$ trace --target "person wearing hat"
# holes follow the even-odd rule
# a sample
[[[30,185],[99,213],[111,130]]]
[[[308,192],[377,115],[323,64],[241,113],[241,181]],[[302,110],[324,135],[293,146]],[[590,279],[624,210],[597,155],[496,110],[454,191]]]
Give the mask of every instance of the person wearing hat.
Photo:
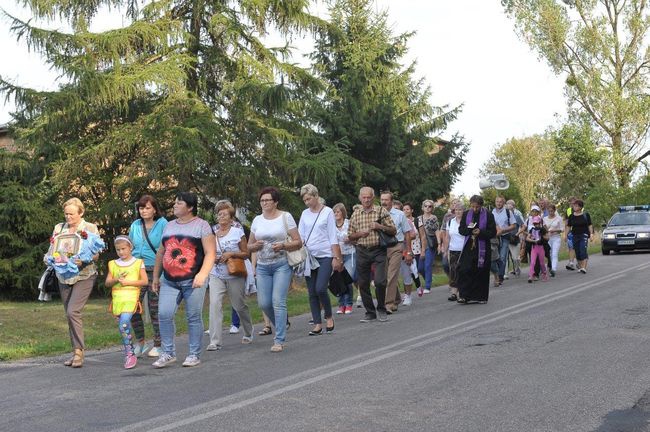
[[[528,283],[532,283],[535,279],[535,267],[538,262],[542,276],[542,280],[548,281],[548,276],[547,269],[544,258],[545,258],[544,242],[548,240],[548,233],[542,224],[542,219],[540,215],[536,215],[531,218],[532,227],[528,231],[526,242],[531,245],[531,255],[529,273]]]

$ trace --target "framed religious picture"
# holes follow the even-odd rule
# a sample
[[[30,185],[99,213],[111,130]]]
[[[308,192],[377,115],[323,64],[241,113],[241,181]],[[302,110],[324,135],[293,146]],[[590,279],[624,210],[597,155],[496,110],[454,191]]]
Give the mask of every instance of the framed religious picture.
[[[71,234],[61,234],[57,235],[54,239],[54,243],[53,252],[57,252],[68,257],[76,255],[80,252],[82,242],[82,238],[77,234],[73,233]]]

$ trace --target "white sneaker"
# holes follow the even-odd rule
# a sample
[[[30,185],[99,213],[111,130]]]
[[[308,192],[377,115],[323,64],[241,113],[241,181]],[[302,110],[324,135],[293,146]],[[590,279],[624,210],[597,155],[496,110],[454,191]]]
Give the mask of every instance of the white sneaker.
[[[152,365],[153,367],[158,368],[163,368],[167,366],[169,364],[176,362],[176,357],[174,357],[168,354],[163,352],[158,359]]]
[[[229,330],[229,334],[238,334],[240,330],[239,329],[239,328],[233,325],[232,325]]]
[[[133,354],[136,358],[140,358],[142,355],[144,350],[143,348],[143,344],[139,343],[135,343],[137,344],[134,344]]]
[[[412,298],[410,294],[405,294],[403,297],[402,303],[404,306],[408,306],[412,305]]]
[[[426,294],[430,294],[431,291],[428,289],[424,289],[423,293]]]
[[[206,331],[205,329],[204,334],[209,335],[209,329],[207,330]]]
[[[251,344],[253,341],[253,331],[250,336],[243,336],[242,339],[241,343],[247,345],[247,344]]]
[[[216,351],[221,350],[222,346],[220,345],[210,343],[206,348],[207,351]]]
[[[579,271],[580,273],[584,274],[588,273],[587,272],[586,268],[580,268]]]
[[[198,366],[201,362],[199,358],[195,355],[188,355],[182,364],[183,367],[191,367]]]
[[[159,357],[161,353],[160,348],[155,346],[148,351],[147,356],[150,357]]]
[[[362,299],[360,295],[357,298],[356,303],[356,307],[359,308],[363,307]]]

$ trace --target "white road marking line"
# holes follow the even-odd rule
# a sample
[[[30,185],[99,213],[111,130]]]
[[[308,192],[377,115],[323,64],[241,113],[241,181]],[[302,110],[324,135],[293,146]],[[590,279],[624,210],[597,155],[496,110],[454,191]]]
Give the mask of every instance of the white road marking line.
[[[480,326],[494,322],[528,310],[587,290],[613,280],[626,273],[650,268],[650,264],[645,263],[592,280],[588,280],[580,284],[508,307],[479,317],[414,337],[371,351],[344,359],[288,377],[283,378],[188,408],[180,410],[155,418],[134,423],[115,430],[112,432],[123,432],[139,430],[146,428],[150,432],[160,432],[172,430],[195,423],[260,402],[267,399],[370,365],[451,336],[472,330]],[[160,427],[151,427],[151,423],[163,423]],[[351,362],[349,366],[341,367],[340,365]],[[275,388],[279,385],[284,385],[280,388]],[[177,420],[180,416],[184,419]],[[328,373],[325,369],[331,369]]]

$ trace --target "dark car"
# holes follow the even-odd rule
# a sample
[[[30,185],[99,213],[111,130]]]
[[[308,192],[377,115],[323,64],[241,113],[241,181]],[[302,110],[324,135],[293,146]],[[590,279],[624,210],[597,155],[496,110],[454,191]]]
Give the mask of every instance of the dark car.
[[[619,207],[619,212],[615,213],[606,225],[602,225],[604,229],[602,234],[601,243],[602,254],[607,255],[612,251],[618,252],[625,250],[639,250],[643,249],[650,250],[650,205],[640,205],[638,206],[623,206]]]

